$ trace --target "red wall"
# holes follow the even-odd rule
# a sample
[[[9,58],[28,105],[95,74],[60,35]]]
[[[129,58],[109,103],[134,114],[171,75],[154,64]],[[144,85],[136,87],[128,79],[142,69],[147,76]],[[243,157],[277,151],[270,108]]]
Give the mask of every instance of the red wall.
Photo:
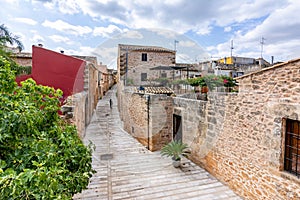
[[[84,87],[84,70],[86,62],[83,60],[66,55],[56,52],[40,47],[36,46],[32,46],[32,73],[30,76],[39,84],[61,89],[64,94],[64,99],[68,96],[83,91]],[[20,77],[18,79],[22,80],[24,78]]]

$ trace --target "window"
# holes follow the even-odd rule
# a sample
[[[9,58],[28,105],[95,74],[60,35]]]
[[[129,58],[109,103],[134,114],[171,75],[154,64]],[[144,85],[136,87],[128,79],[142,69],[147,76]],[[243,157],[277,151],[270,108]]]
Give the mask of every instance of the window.
[[[147,73],[141,73],[141,81],[147,81]]]
[[[167,78],[167,73],[161,73],[161,78]]]
[[[286,122],[286,126],[285,145],[284,166],[284,170],[295,175],[299,178],[300,176],[300,121],[293,120],[287,119]]]
[[[142,53],[142,61],[147,61],[147,54],[146,53]]]

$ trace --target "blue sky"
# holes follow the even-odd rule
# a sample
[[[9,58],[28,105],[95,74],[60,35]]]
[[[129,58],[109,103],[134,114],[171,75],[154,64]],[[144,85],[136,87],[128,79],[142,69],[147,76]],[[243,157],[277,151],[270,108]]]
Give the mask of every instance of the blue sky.
[[[174,50],[174,40],[180,41],[176,45],[178,62],[194,62],[230,56],[230,50],[231,40],[233,40],[233,56],[258,58],[261,54],[261,38],[264,37],[263,56],[268,62],[274,55],[274,61],[285,61],[300,57],[300,19],[299,15],[300,1],[296,0],[185,0],[133,0],[37,0],[0,0],[1,9],[0,18],[0,23],[5,24],[12,33],[19,36],[25,47],[25,52],[30,52],[33,44],[43,43],[44,47],[56,51],[64,50],[66,54],[86,55],[97,56],[99,62],[106,64],[111,68],[115,68],[117,48],[117,43],[162,46]]]

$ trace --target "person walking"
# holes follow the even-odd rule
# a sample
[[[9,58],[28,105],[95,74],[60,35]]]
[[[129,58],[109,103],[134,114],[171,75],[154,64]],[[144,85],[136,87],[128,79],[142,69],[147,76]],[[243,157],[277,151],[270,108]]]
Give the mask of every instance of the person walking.
[[[111,109],[112,109],[112,105],[113,103],[112,99],[109,100],[110,108]]]

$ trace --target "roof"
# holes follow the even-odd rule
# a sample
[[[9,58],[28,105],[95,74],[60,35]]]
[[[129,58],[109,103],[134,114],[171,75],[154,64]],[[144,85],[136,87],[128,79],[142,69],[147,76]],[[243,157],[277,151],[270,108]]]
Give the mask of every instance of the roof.
[[[151,68],[149,69],[152,70],[181,70],[181,69],[189,71],[193,71],[197,70],[195,65],[194,64],[190,64],[178,63],[177,65],[177,62],[175,66],[159,66]]]
[[[32,53],[26,52],[20,52],[12,54],[13,57],[20,58],[32,58]]]
[[[250,76],[255,75],[255,74],[270,70],[277,68],[282,67],[286,65],[291,63],[298,62],[300,61],[300,58],[292,60],[286,62],[275,65],[270,67],[264,68],[258,71],[253,72],[248,74],[246,74],[242,76],[237,77],[234,79],[240,79]]]
[[[119,44],[119,46],[120,50],[124,50],[137,51],[148,51],[165,52],[176,53],[176,51],[169,49],[161,47],[155,46],[151,46],[135,45]]]
[[[106,65],[98,65],[98,67],[99,71],[105,74],[108,74],[108,70]]]
[[[188,67],[178,66],[158,66],[156,67],[150,68],[150,70],[176,70],[186,68]]]
[[[149,86],[145,87],[142,86],[135,89],[135,91],[139,93],[143,93],[158,94],[173,94],[174,92],[171,88],[167,87],[147,87]]]

